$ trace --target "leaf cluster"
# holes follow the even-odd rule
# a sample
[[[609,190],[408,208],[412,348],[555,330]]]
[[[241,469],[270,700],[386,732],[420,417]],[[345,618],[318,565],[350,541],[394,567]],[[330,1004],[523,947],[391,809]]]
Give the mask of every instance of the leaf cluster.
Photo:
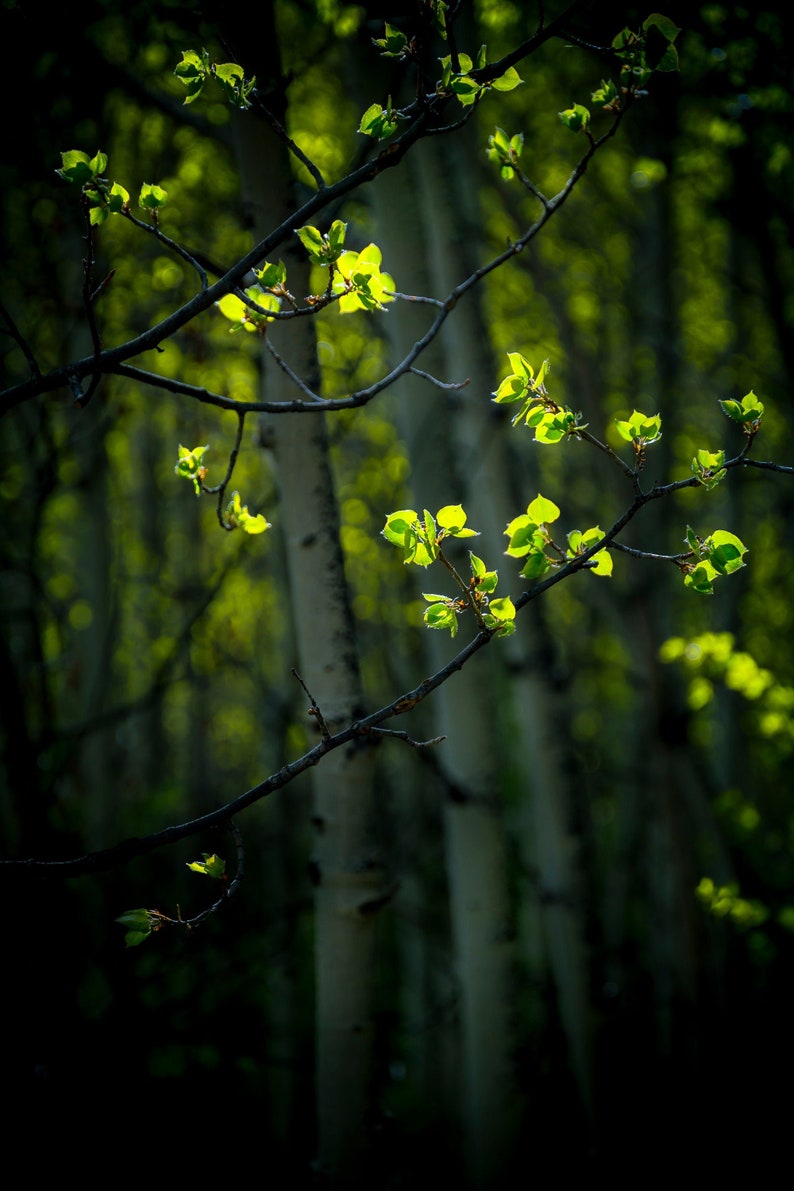
[[[183,51],[182,59],[175,69],[174,74],[185,85],[187,92],[184,103],[189,104],[198,99],[208,82],[215,81],[228,101],[235,106],[244,110],[251,106],[252,98],[256,85],[256,76],[246,78],[243,68],[236,62],[216,63],[204,49],[200,55],[193,50]]]
[[[165,926],[180,926],[189,928],[196,924],[204,915],[192,921],[183,920],[179,914],[175,919],[155,909],[139,908],[122,914],[116,918],[116,922],[126,928],[125,945],[129,948],[140,945]],[[227,881],[225,860],[215,854],[211,855],[204,852],[200,861],[188,862],[187,867],[192,871],[223,882]]]
[[[645,20],[638,31],[626,27],[613,39],[612,50],[618,69],[618,84],[611,79],[602,79],[601,86],[593,91],[591,97],[593,103],[605,112],[619,112],[631,101],[644,95],[648,83],[655,72],[678,71],[678,53],[674,44],[680,31],[673,21],[659,13],[653,13]],[[591,111],[585,106],[575,102],[571,107],[559,113],[559,120],[572,132],[590,135]]]
[[[66,181],[79,186],[89,210],[89,219],[92,226],[101,226],[112,213],[129,215],[131,205],[129,192],[120,184],[109,180],[103,176],[107,168],[108,156],[99,150],[93,157],[81,150],[70,150],[61,153],[62,167],[55,172]],[[139,191],[138,206],[155,217],[168,200],[167,192],[160,186],[145,182]]]

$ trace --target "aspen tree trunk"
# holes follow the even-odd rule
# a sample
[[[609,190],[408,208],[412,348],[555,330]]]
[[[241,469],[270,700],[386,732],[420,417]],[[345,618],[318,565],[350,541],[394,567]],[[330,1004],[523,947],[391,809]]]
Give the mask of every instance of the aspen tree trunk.
[[[370,1120],[373,1067],[373,990],[376,914],[370,911],[383,887],[374,844],[372,762],[367,749],[335,750],[312,773],[316,849],[313,866],[315,884],[316,1050],[318,1165],[334,1186],[349,1187],[364,1160]],[[290,600],[294,615],[300,674],[332,731],[350,722],[361,709],[362,698],[353,627],[339,539],[339,522],[323,415],[271,417],[261,431],[275,458],[280,498],[276,516],[285,539]],[[238,130],[244,193],[253,213],[254,235],[279,224],[294,205],[290,163],[283,146],[269,130],[244,116]],[[313,321],[304,317],[268,332],[299,375],[316,384],[318,371]],[[292,399],[296,395],[263,349],[263,395],[267,400]],[[290,288],[300,300],[310,292],[305,253],[286,250],[284,254]]]
[[[578,841],[572,825],[568,768],[561,750],[559,726],[567,717],[548,675],[551,648],[540,639],[532,609],[521,618],[519,632],[496,647],[493,663],[500,668],[494,680],[502,689],[501,703],[511,708],[512,736],[509,763],[519,774],[523,796],[514,818],[525,869],[535,875],[536,886],[525,901],[525,921],[540,926],[541,939],[521,938],[539,963],[543,952],[557,992],[557,1009],[568,1046],[571,1065],[588,1113],[593,1105],[588,975]],[[473,525],[482,531],[482,552],[489,567],[498,566],[500,578],[499,594],[515,593],[521,581],[511,563],[501,558],[505,542],[503,531],[510,518],[520,512],[537,489],[527,487],[518,495],[511,483],[511,464],[506,437],[511,428],[490,400],[501,366],[492,359],[478,293],[462,299],[445,331],[446,376],[470,380],[457,400],[451,428],[465,486],[462,498]],[[482,263],[482,213],[478,201],[476,158],[484,149],[466,129],[452,142],[420,146],[421,180],[436,293],[445,294]]]
[[[446,736],[439,759],[449,787],[444,807],[445,852],[459,997],[463,1145],[467,1180],[475,1188],[500,1178],[513,1142],[516,1103],[511,1064],[512,954],[504,838],[500,809],[489,660],[482,654],[468,666],[466,678],[445,684],[434,696],[433,711],[437,717],[432,730]],[[449,396],[420,380],[404,378],[394,408],[411,461],[415,506],[435,512],[443,504],[463,502],[466,493],[455,449]],[[428,266],[432,257],[426,206],[420,194],[416,157],[437,151],[437,146],[422,143],[394,176],[373,187],[378,239],[386,267],[395,271],[398,288],[425,295],[443,292],[443,286]],[[387,327],[398,351],[420,336],[428,323],[427,308],[403,303],[389,308]],[[429,666],[437,668],[454,651],[447,638],[427,636]],[[442,378],[451,366],[440,351],[423,354],[420,366]],[[444,579],[440,572],[432,580],[423,573],[419,585],[434,588]],[[468,574],[468,558],[462,550],[454,562]],[[463,633],[473,628],[463,620]]]

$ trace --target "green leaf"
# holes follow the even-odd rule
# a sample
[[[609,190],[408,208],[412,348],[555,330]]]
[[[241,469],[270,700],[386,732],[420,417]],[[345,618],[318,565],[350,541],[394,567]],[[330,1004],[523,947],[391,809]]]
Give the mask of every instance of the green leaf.
[[[403,561],[425,568],[429,566],[435,561],[438,556],[438,547],[434,544],[429,544],[426,539],[422,539],[419,535],[416,535],[410,555]]]
[[[587,130],[590,120],[590,113],[588,109],[582,105],[575,104],[570,108],[558,113],[561,122],[572,132],[578,132]]]
[[[127,947],[131,947],[139,945],[151,937],[151,932],[142,932],[128,931],[125,936],[125,944]]]
[[[246,534],[257,535],[263,533],[272,526],[262,514],[254,515],[250,514],[247,507],[242,505],[239,492],[235,491],[225,510],[225,522],[230,529],[241,528]]]
[[[453,638],[457,635],[458,623],[456,613],[447,603],[432,604],[425,612],[423,619],[427,627],[434,629],[448,629]]]
[[[520,85],[522,85],[523,81],[514,67],[509,67],[502,75],[493,80],[490,85],[496,92],[508,92],[513,90]]]
[[[619,93],[615,83],[611,80],[602,80],[600,88],[595,90],[592,94],[592,102],[600,105],[606,108],[616,105],[619,99]]]
[[[193,484],[197,495],[201,494],[201,484],[206,475],[207,469],[203,463],[203,456],[209,448],[209,444],[191,449],[184,448],[180,443],[178,447],[178,459],[174,469],[176,475],[190,480]]]
[[[536,521],[525,514],[511,520],[504,532],[510,539],[509,547],[505,552],[509,557],[521,557],[530,552],[542,552],[546,543],[546,537],[540,532]]]
[[[501,597],[491,601],[488,607],[488,613],[500,621],[515,620],[516,614],[516,609],[514,604],[510,597]]]
[[[516,608],[509,596],[491,601],[483,618],[488,628],[497,630],[497,636],[504,637],[512,634],[515,630]]]
[[[495,590],[498,582],[498,576],[496,571],[488,571],[484,562],[470,551],[469,556],[472,578],[475,582],[477,596],[489,595]]]
[[[385,304],[394,300],[395,282],[391,275],[381,272],[382,253],[378,246],[372,242],[358,254],[352,251],[344,252],[338,257],[332,288],[334,293],[342,295],[337,306],[341,314],[350,313],[359,310],[370,310],[383,309]]]
[[[202,57],[198,55],[194,50],[183,51],[183,56],[181,61],[174,70],[175,75],[181,79],[193,79],[201,77],[205,74],[208,68],[208,59],[206,54]]]
[[[650,69],[662,72],[678,71],[678,55],[673,43],[681,30],[673,21],[659,13],[653,13],[643,23],[643,30],[645,34],[645,58]]]
[[[572,531],[567,535],[568,547],[567,555],[570,559],[584,554],[599,542],[604,536],[600,527],[596,526],[590,528],[583,533],[577,530]],[[605,548],[591,557],[588,564],[589,571],[600,577],[610,577],[613,572],[613,559],[609,549]]]
[[[486,615],[484,619],[489,628],[497,628],[496,636],[501,638],[511,635],[516,631],[516,626],[514,620],[502,620]]]
[[[437,548],[434,554],[428,547],[424,526],[414,510],[400,510],[388,516],[382,534],[390,542],[404,551],[404,565],[413,564],[427,568],[437,555]]]
[[[187,867],[192,871],[217,879],[221,879],[225,876],[226,866],[225,861],[215,854],[210,854],[202,852],[203,860],[199,861],[188,862]]]
[[[684,578],[685,586],[690,587],[700,594],[713,594],[713,581],[717,574],[714,568],[706,561],[702,561],[690,572],[685,574]]]
[[[470,56],[461,52],[458,56],[458,72],[453,72],[451,55],[441,59],[442,71],[442,87],[453,94],[463,106],[469,106],[475,102],[483,90],[483,86],[470,77],[469,72],[475,67]]]
[[[296,229],[296,233],[307,251],[312,262],[326,267],[337,261],[342,254],[347,224],[340,220],[334,220],[327,234],[323,235],[316,227],[309,225]]]
[[[727,531],[715,531],[710,536],[707,542],[709,553],[709,561],[718,573],[725,575],[733,573],[745,566],[743,557],[747,552],[747,548],[737,536]]]
[[[492,396],[496,403],[523,401],[522,407],[512,419],[513,426],[524,420],[529,427],[537,428],[548,414],[550,419],[554,416],[554,411],[561,412],[548,398],[544,382],[551,365],[548,359],[544,360],[536,376],[533,367],[519,352],[508,352],[508,358],[513,372],[502,381],[498,389]],[[553,437],[541,441],[557,441]]]
[[[386,523],[381,533],[390,542],[399,547],[405,547],[407,534],[415,532],[413,528],[417,520],[417,513],[413,510],[399,510],[387,516]]]
[[[764,407],[752,390],[740,400],[742,401],[730,400],[719,401],[722,410],[729,418],[742,426],[746,434],[755,434],[759,428],[764,414]]]
[[[159,186],[154,184],[144,183],[141,188],[138,200],[138,206],[145,210],[157,210],[165,205],[168,199],[167,192]]]
[[[216,80],[228,101],[243,110],[250,107],[250,97],[256,85],[256,77],[246,78],[242,66],[237,63],[229,62],[215,65],[211,72]]]
[[[148,909],[142,908],[132,911],[126,912],[115,919],[116,922],[131,929],[144,930],[151,929],[152,920]]]
[[[436,517],[437,523],[449,534],[456,536],[465,525],[467,520],[467,516],[461,504],[444,506],[438,510]]]
[[[437,524],[431,513],[426,508],[423,512],[423,518],[422,525],[424,540],[433,557],[437,557]]]
[[[304,247],[307,251],[311,260],[317,263],[328,263],[323,258],[326,243],[320,231],[315,226],[307,225],[296,229],[296,233]]]
[[[125,937],[125,946],[130,947],[137,946],[146,941],[159,926],[158,916],[144,907],[133,911],[129,911],[116,918],[116,922],[128,928]]]
[[[477,532],[466,526],[467,516],[461,505],[448,505],[441,508],[435,517],[425,508],[421,520],[414,510],[400,510],[388,515],[382,534],[387,540],[404,551],[404,562],[426,567],[438,557],[440,541],[447,536],[459,538],[478,536]]]
[[[509,180],[515,176],[515,168],[523,151],[524,137],[523,133],[517,133],[511,137],[502,129],[497,126],[489,138],[486,151],[487,158],[499,167],[503,178]]]
[[[534,440],[543,445],[554,445],[565,439],[575,430],[585,428],[578,425],[576,416],[568,409],[563,409],[556,412],[540,412],[540,416],[536,416],[531,420],[527,417],[527,425],[534,426],[535,430]]]
[[[530,579],[538,578],[545,574],[551,567],[551,562],[544,552],[534,552],[529,555],[525,564],[520,573],[522,577]]]
[[[713,594],[713,582],[719,577],[731,574],[745,566],[744,559],[747,549],[739,538],[728,531],[720,530],[714,531],[707,539],[700,539],[689,526],[686,535],[686,542],[698,561],[684,568],[684,580],[686,585],[703,594]]]
[[[117,183],[113,183],[110,188],[107,201],[108,210],[113,213],[119,213],[125,208],[129,207],[130,196],[124,187]]]
[[[528,386],[526,380],[520,376],[514,374],[505,378],[500,384],[498,388],[493,394],[493,399],[495,403],[507,403],[517,401],[523,399],[527,391]]]
[[[551,501],[539,495],[528,507],[526,514],[513,519],[504,531],[510,540],[506,554],[513,557],[529,556],[520,574],[528,578],[535,578],[544,573],[551,567],[552,561],[545,553],[545,549],[551,540],[547,527],[548,523],[557,519],[560,514],[559,508]]]
[[[700,449],[692,460],[691,469],[698,480],[707,490],[713,489],[725,478],[727,471],[723,466],[725,459],[725,452],[722,450],[715,452]]]
[[[191,50],[183,51],[182,61],[176,66],[174,73],[186,87],[186,96],[183,102],[185,105],[194,102],[200,95],[210,72],[209,57],[205,50],[201,56]]]
[[[366,135],[377,141],[385,140],[397,130],[400,115],[391,108],[391,99],[389,98],[386,110],[378,103],[371,105],[363,114],[357,131],[361,134]]]
[[[244,77],[244,70],[239,64],[233,63],[225,63],[216,65],[214,74],[217,80],[224,86],[233,90],[237,87],[239,83]]]
[[[79,150],[72,150],[61,153],[62,167],[56,171],[58,175],[68,182],[82,186],[93,180],[95,174],[88,154]]]
[[[611,577],[613,570],[613,559],[609,550],[605,549],[596,553],[591,560],[591,573],[601,577]]]
[[[281,287],[285,285],[287,273],[283,261],[279,260],[277,264],[265,262],[261,269],[256,271],[257,278],[260,285],[265,289]]]
[[[384,29],[384,37],[380,39],[373,39],[373,44],[380,47],[382,57],[401,58],[407,55],[409,45],[407,37],[397,28],[385,22]]]
[[[661,418],[658,414],[653,416],[648,416],[634,409],[631,417],[627,420],[614,419],[619,433],[626,441],[643,446],[651,445],[661,438]]]
[[[347,225],[344,221],[337,219],[330,226],[327,236],[327,240],[332,259],[336,259],[341,253],[343,249],[346,235]]]
[[[539,495],[530,504],[527,508],[527,514],[531,518],[539,525],[547,524],[558,519],[560,515],[560,509],[550,500]]]
[[[245,303],[237,294],[227,294],[215,304],[221,314],[233,323],[232,331],[244,330],[251,333],[256,332],[264,333],[265,327],[274,320],[266,314],[266,310],[277,312],[280,308],[279,299],[272,293],[264,293],[256,287],[245,290],[246,296],[261,309],[255,309]]]

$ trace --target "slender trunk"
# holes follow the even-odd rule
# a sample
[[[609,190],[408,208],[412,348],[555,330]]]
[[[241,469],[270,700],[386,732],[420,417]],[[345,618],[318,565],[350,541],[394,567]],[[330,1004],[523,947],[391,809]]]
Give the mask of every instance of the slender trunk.
[[[438,718],[433,729],[446,737],[441,760],[448,791],[444,806],[445,847],[451,918],[460,1001],[461,1106],[466,1172],[469,1183],[476,1187],[498,1177],[511,1148],[516,1104],[512,1078],[511,993],[511,936],[507,890],[506,855],[499,799],[498,759],[495,754],[495,726],[492,720],[490,662],[483,656],[472,665],[466,680],[449,683],[437,693],[433,709]],[[454,400],[423,382],[407,378],[401,384],[395,412],[411,459],[416,507],[434,511],[443,504],[465,502],[466,489],[454,440]],[[387,186],[374,186],[378,238],[387,266],[397,270],[397,285],[425,295],[443,292],[443,285],[433,271],[432,235],[416,162],[437,148],[422,144]],[[389,311],[389,330],[402,347],[420,336],[428,319],[425,308],[402,304]],[[450,358],[437,350],[424,354],[420,366],[443,378],[450,369]],[[431,666],[438,666],[449,653],[449,643],[432,636],[426,641]],[[428,588],[428,578],[420,576],[421,587]]]
[[[374,843],[372,761],[368,749],[334,750],[312,774],[316,849],[314,854],[316,969],[316,1093],[319,1166],[335,1185],[348,1186],[365,1161],[370,1124],[373,1075],[374,953],[377,915],[369,911],[381,895],[382,880]],[[300,676],[332,731],[351,721],[361,709],[362,697],[353,627],[339,537],[339,520],[323,416],[270,417],[261,432],[275,458],[279,493],[278,517],[285,542],[291,608],[294,614]],[[254,214],[256,236],[280,222],[295,203],[289,162],[280,141],[249,119],[239,121],[240,160],[245,198]],[[301,319],[268,332],[299,374],[316,384],[318,369],[313,320]],[[263,349],[263,387],[268,400],[293,398],[283,375]],[[308,270],[301,253],[286,253],[289,285],[300,297],[310,292]]]
[[[557,1010],[568,1045],[570,1060],[585,1105],[592,1110],[592,1067],[589,1010],[588,964],[579,866],[581,849],[572,814],[569,767],[562,752],[558,725],[566,719],[561,695],[550,680],[550,646],[531,611],[521,622],[520,631],[501,646],[493,663],[501,664],[501,676],[491,680],[503,688],[518,747],[511,751],[510,764],[518,775],[521,794],[513,817],[525,870],[535,875],[535,886],[523,901],[529,936],[521,939],[538,960],[538,942],[543,949],[557,992]],[[448,370],[470,381],[458,399],[450,427],[466,487],[463,499],[474,525],[483,531],[483,550],[489,566],[502,549],[504,525],[524,506],[516,506],[504,419],[489,401],[497,371],[489,349],[486,324],[478,301],[470,295],[460,303],[444,338]],[[480,264],[483,218],[471,176],[472,162],[480,146],[464,133],[453,145],[447,141],[420,155],[431,257],[440,294],[445,293]],[[500,566],[500,594],[517,581],[506,566]],[[500,747],[510,747],[505,732]],[[539,926],[541,939],[532,939]],[[499,763],[506,772],[507,758]]]

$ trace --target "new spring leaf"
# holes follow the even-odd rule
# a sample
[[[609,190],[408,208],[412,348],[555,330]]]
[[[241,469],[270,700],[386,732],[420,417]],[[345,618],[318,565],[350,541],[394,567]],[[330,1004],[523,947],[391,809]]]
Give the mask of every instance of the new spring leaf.
[[[209,448],[209,443],[192,449],[185,448],[180,444],[178,448],[178,458],[175,468],[175,474],[192,482],[197,496],[201,495],[201,485],[207,473],[207,469],[203,462],[204,455]]]
[[[392,544],[403,550],[405,564],[413,563],[418,566],[427,567],[437,558],[440,544],[448,536],[460,538],[478,536],[477,532],[466,526],[467,516],[461,505],[448,505],[441,508],[434,517],[425,509],[421,518],[415,510],[399,510],[387,516],[382,535]]]

